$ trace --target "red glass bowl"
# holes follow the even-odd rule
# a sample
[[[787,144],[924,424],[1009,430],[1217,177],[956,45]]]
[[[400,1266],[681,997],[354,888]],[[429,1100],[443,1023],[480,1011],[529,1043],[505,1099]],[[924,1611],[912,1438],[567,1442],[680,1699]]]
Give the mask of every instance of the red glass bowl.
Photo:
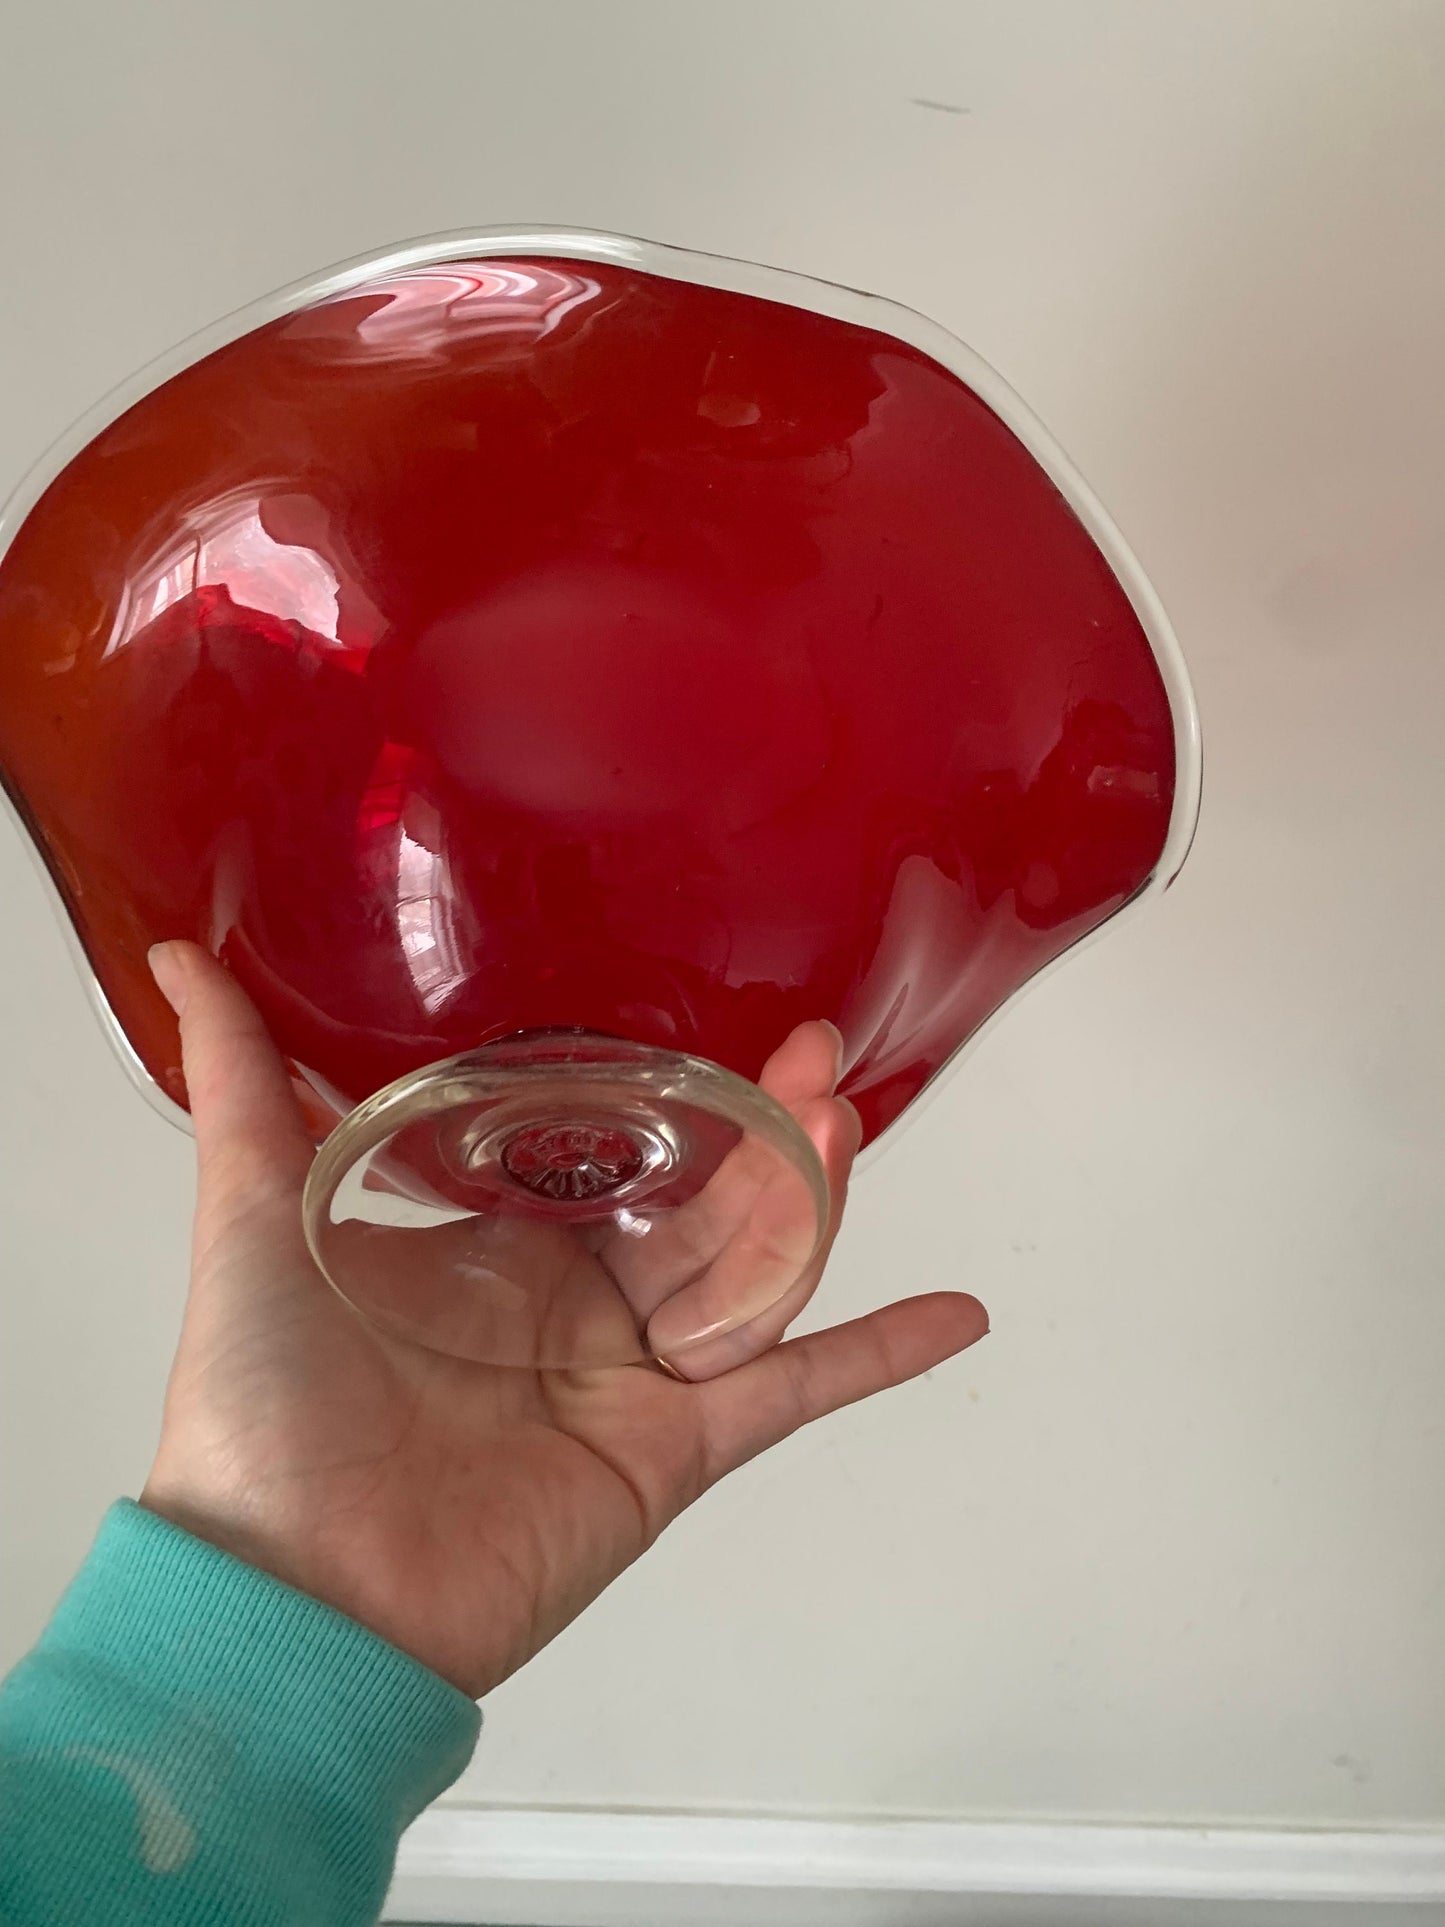
[[[173,1116],[184,1100],[175,1027],[144,965],[152,942],[182,935],[210,946],[250,991],[287,1058],[321,1147],[306,1199],[312,1249],[343,1295],[393,1330],[452,1353],[526,1365],[672,1356],[765,1310],[812,1261],[827,1213],[826,1183],[803,1132],[755,1083],[765,1060],[799,1021],[826,1016],[844,1033],[844,1082],[870,1142],[889,1129],[1026,982],[1179,871],[1198,813],[1198,726],[1181,653],[1137,562],[1080,478],[1000,378],[942,329],[893,304],[798,276],[598,234],[508,231],[425,240],[282,291],[149,370],[80,425],[28,480],[0,527],[0,775],[57,892],[105,1025],[137,1083]]]

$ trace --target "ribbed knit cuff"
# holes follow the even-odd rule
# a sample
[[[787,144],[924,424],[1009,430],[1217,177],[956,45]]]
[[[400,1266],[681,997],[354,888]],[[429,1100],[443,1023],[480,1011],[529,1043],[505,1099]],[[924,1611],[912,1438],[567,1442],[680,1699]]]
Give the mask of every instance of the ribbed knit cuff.
[[[0,1692],[0,1747],[13,1768],[20,1753],[38,1768],[99,1771],[132,1812],[134,1875],[161,1879],[181,1921],[359,1920],[375,1916],[403,1827],[458,1776],[473,1751],[481,1717],[471,1701],[426,1668],[348,1618],[127,1501],[109,1512],[94,1547],[35,1650]],[[70,1801],[69,1853],[81,1845],[81,1811]],[[301,1915],[272,1887],[278,1882],[303,1894]]]

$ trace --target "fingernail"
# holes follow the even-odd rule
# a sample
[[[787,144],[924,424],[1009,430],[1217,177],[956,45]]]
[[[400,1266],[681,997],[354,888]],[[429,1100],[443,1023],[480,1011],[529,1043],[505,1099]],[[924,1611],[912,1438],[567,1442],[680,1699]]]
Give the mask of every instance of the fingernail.
[[[183,1014],[189,992],[188,972],[182,946],[173,940],[153,945],[148,954],[148,962],[153,978],[177,1017]]]
[[[835,1085],[841,1075],[845,1048],[845,1040],[841,1031],[837,1025],[826,1019],[820,1019],[819,1021],[832,1035],[835,1040],[835,1068],[833,1081]]]

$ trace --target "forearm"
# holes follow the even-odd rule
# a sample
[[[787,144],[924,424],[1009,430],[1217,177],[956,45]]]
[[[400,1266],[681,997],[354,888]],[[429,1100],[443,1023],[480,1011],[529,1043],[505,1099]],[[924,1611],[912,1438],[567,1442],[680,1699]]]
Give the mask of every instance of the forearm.
[[[401,1830],[461,1772],[476,1740],[476,1707],[435,1675],[349,1620],[130,1504],[111,1512],[93,1551],[37,1648],[0,1688],[0,1919],[4,1927],[123,1921],[138,1927],[365,1927],[380,1911]]]

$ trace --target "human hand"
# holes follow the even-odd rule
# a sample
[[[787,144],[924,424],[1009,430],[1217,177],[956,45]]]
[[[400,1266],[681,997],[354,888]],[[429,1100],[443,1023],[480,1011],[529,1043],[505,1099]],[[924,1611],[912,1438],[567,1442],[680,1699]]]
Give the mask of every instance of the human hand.
[[[284,1065],[246,994],[204,950],[172,943],[155,954],[156,979],[178,1012],[199,1159],[191,1286],[157,1454],[141,1500],[148,1508],[353,1617],[476,1698],[492,1689],[556,1635],[712,1483],[814,1418],[915,1376],[965,1348],[988,1330],[983,1306],[964,1294],[934,1294],[900,1302],[838,1328],[778,1343],[814,1288],[820,1265],[774,1310],[688,1356],[685,1382],[650,1364],[563,1371],[484,1366],[424,1351],[365,1324],[327,1286],[305,1247],[299,1201],[313,1153]],[[774,1057],[762,1080],[814,1138],[834,1190],[836,1223],[858,1137],[852,1108],[833,1096],[837,1041],[826,1025],[802,1025]]]

